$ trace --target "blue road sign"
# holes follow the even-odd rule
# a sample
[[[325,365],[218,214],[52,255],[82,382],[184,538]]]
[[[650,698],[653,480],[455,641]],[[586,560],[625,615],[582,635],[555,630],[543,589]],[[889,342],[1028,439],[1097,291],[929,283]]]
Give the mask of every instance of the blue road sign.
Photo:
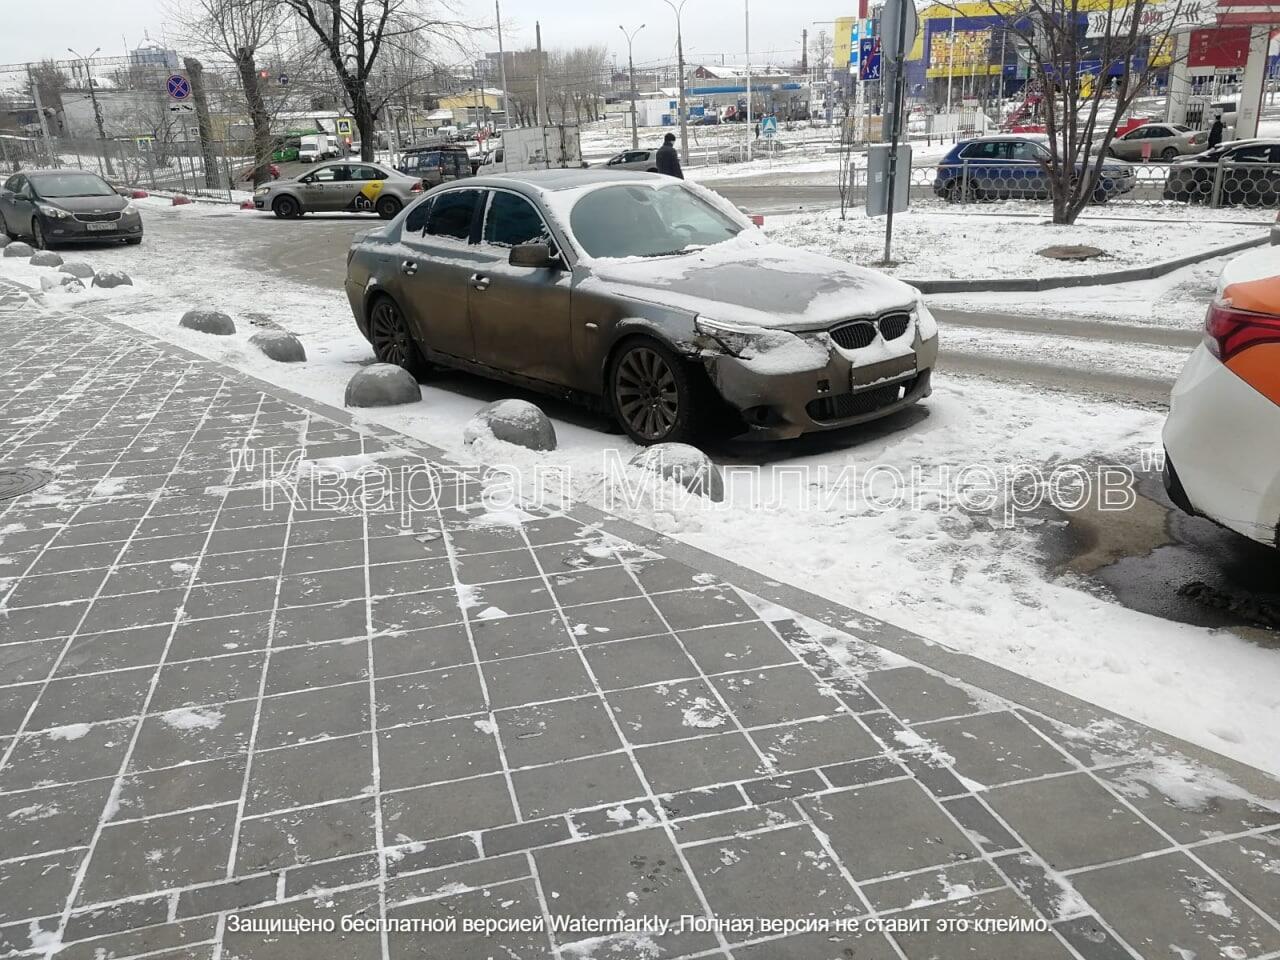
[[[868,37],[861,40],[860,72],[860,80],[881,80],[881,42],[879,37]]]
[[[181,75],[175,74],[168,77],[166,84],[168,93],[171,98],[175,100],[185,100],[191,95],[191,89],[189,80]]]
[[[766,116],[760,119],[760,136],[765,139],[772,139],[776,137],[777,133],[777,119],[773,116]]]

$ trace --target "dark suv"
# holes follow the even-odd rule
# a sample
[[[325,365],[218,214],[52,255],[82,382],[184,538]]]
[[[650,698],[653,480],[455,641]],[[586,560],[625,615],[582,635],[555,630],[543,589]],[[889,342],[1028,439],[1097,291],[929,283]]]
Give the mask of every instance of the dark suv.
[[[29,237],[37,248],[45,248],[59,243],[90,242],[119,239],[132,244],[140,243],[143,235],[142,219],[136,205],[122,196],[99,175],[86,171],[58,169],[54,170],[32,170],[14,174],[0,186],[0,230],[12,237]]]
[[[444,182],[472,176],[473,168],[465,147],[440,143],[411,147],[405,150],[401,160],[395,169],[404,174],[419,178],[427,188]]]
[[[1051,161],[1050,151],[1044,144],[1026,137],[1010,136],[991,136],[958,142],[939,164],[933,187],[934,194],[953,202],[963,202],[1010,199],[1050,199],[1051,191],[1047,168]],[[1099,203],[1133,189],[1136,179],[1133,169],[1123,162],[1109,161],[1103,166],[1092,199]],[[1077,170],[1082,172],[1084,165],[1078,162]]]
[[[1169,165],[1162,197],[1167,200],[1195,203],[1215,202],[1226,205],[1273,206],[1280,201],[1280,139],[1255,139],[1224,143],[1202,154],[1177,160]]]

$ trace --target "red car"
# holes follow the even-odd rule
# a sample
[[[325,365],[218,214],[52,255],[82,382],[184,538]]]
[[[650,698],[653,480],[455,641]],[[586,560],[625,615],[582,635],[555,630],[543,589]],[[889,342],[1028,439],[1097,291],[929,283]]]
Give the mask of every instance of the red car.
[[[243,182],[252,182],[255,168],[252,166],[246,168],[242,171],[239,179]],[[279,167],[274,163],[268,164],[268,171],[271,179],[274,180],[278,179],[280,175]]]

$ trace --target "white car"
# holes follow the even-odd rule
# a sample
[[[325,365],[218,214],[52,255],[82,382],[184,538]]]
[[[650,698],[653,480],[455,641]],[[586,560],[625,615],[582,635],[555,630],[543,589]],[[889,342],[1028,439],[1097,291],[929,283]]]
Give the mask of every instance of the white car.
[[[1171,499],[1183,511],[1206,518],[1264,544],[1280,548],[1280,255],[1269,245],[1236,258],[1224,270],[1206,318],[1204,342],[1194,350],[1173,389],[1170,410],[1162,435],[1166,452],[1164,483]]]

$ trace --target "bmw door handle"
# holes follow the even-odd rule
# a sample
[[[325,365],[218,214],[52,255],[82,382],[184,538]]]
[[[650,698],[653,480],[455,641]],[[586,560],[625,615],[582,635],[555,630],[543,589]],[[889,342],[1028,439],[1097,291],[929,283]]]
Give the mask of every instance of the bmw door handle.
[[[474,289],[481,291],[486,290],[490,283],[490,277],[476,273],[471,276],[470,281]]]
[[[408,276],[412,276],[415,275],[418,269],[418,263],[415,261],[406,259],[402,261],[400,268],[402,273]]]

